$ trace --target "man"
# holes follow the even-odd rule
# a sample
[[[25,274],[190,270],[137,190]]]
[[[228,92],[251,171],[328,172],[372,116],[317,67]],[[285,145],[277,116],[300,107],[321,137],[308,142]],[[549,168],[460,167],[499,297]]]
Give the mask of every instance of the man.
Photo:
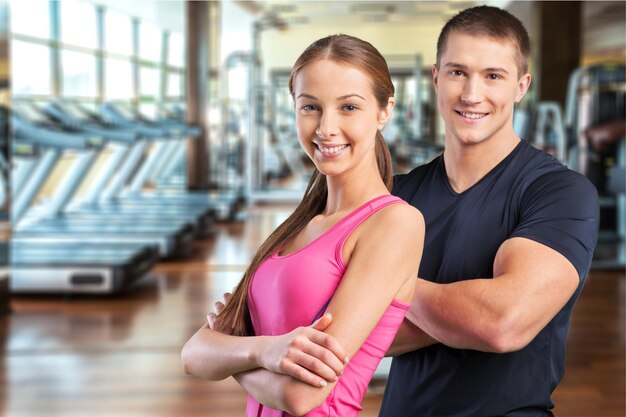
[[[445,124],[445,152],[432,162],[396,178],[393,192],[418,208],[426,220],[426,239],[413,304],[388,354],[398,355],[393,361],[381,409],[380,417],[429,416],[552,416],[551,394],[563,376],[566,338],[572,309],[583,287],[597,237],[598,221],[597,193],[589,181],[515,135],[512,122],[514,104],[522,100],[531,82],[526,66],[530,50],[528,35],[520,21],[507,12],[494,7],[480,6],[462,11],[445,25],[439,37],[433,79],[440,112]]]

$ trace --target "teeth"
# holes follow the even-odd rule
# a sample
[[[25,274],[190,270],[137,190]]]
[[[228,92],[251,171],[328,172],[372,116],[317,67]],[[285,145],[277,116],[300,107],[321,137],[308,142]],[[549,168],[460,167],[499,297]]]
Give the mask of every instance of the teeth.
[[[467,118],[472,119],[478,119],[483,117],[486,115],[483,113],[472,113],[458,112],[462,115]]]
[[[325,153],[329,153],[333,154],[338,152],[348,146],[349,145],[343,145],[331,147],[328,148],[318,144],[318,147],[321,152]]]

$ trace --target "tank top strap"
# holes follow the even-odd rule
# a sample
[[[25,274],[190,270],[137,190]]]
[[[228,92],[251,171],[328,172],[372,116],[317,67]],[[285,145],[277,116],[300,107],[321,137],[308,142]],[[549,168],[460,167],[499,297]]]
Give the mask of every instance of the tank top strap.
[[[345,267],[342,256],[342,252],[344,244],[355,229],[372,215],[384,208],[390,205],[400,203],[407,204],[405,201],[398,197],[391,195],[384,195],[375,198],[366,203],[348,215],[341,223],[335,231],[335,238],[337,241],[335,257],[340,264]]]

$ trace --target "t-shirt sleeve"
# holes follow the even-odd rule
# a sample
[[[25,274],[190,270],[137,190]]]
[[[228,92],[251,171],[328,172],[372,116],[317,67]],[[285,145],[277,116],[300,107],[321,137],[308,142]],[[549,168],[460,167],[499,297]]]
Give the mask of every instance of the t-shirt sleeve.
[[[541,243],[559,252],[571,262],[578,272],[580,279],[584,278],[589,268],[598,236],[599,218],[599,208],[597,192],[594,186],[581,174],[568,170],[564,170],[543,175],[534,181],[527,189],[521,198],[519,223],[512,233],[510,237],[524,237]]]

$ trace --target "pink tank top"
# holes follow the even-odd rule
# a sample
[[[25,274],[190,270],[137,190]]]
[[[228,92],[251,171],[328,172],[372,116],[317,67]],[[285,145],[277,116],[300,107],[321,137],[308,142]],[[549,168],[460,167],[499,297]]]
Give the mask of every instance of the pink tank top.
[[[282,256],[277,253],[267,258],[259,267],[253,276],[248,297],[250,313],[256,335],[277,335],[284,334],[300,326],[307,326],[322,315],[341,280],[346,269],[346,265],[342,258],[342,249],[347,239],[356,228],[371,215],[388,205],[406,202],[388,194],[369,201],[343,218],[327,231],[304,247],[292,253]],[[332,416],[348,417],[356,416],[361,409],[360,404],[375,370],[392,342],[410,305],[394,299],[374,329],[350,361],[330,394],[322,405],[308,413],[307,417]],[[246,417],[280,417],[289,415],[282,411],[268,408],[258,403],[252,396],[248,395]]]

